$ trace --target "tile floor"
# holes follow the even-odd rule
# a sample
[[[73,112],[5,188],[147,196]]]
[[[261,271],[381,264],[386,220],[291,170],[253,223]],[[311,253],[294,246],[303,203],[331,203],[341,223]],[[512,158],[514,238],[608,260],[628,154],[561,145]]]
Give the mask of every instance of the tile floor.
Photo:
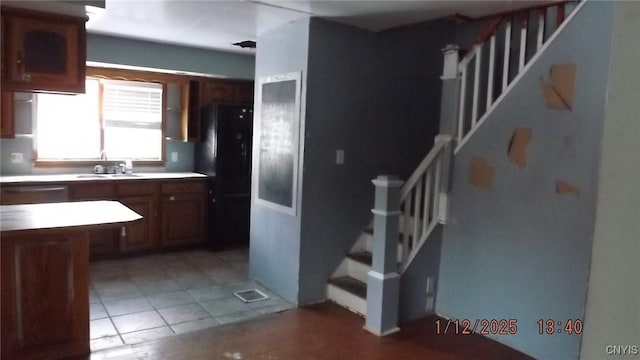
[[[175,253],[151,255],[127,259],[98,261],[90,264],[91,277],[90,298],[90,327],[91,347],[92,351],[128,344],[133,344],[200,329],[245,320],[264,314],[292,309],[293,306],[261,286],[248,279],[248,250],[213,252],[199,250]],[[246,304],[234,296],[233,291],[256,288],[269,295],[270,299]]]

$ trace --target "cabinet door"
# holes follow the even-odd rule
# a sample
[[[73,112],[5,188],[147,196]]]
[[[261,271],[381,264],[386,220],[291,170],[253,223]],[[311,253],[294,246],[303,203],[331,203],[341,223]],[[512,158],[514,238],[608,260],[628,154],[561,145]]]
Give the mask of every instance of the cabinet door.
[[[202,84],[202,92],[201,105],[206,106],[212,104],[233,104],[234,92],[234,88],[232,83],[217,81],[204,81]]]
[[[54,18],[26,17],[14,15],[6,15],[8,31],[8,52],[5,64],[9,82],[8,86],[16,90],[20,89],[46,91],[76,92],[84,93],[85,61],[85,32],[83,22],[62,20]]]
[[[84,231],[68,231],[62,232],[42,232],[3,236],[1,244],[1,315],[2,319],[1,359],[45,359],[58,358],[89,353],[88,266],[87,240]]]
[[[188,90],[188,97],[182,99],[187,101],[188,113],[187,117],[182,119],[182,138],[192,142],[200,141],[201,135],[201,86],[200,82],[196,80],[189,81]],[[183,89],[187,89],[184,86]]]
[[[234,99],[236,104],[239,105],[253,106],[254,100],[254,82],[241,82],[234,85]]]
[[[108,228],[106,229],[92,229],[88,231],[90,258],[92,260],[113,256],[117,253],[120,231],[116,228]],[[116,190],[115,185],[109,182],[98,182],[96,183],[88,182],[84,183],[73,184],[70,188],[70,196],[73,201],[106,200],[113,200],[116,196]]]
[[[153,221],[155,209],[153,202],[153,197],[149,196],[141,196],[137,197],[128,197],[120,198],[119,201],[143,217],[141,221],[125,226],[121,233],[120,248],[121,252],[149,249],[153,248],[154,244]]]
[[[13,92],[7,91],[2,91],[0,101],[0,137],[5,138],[14,138],[14,111],[13,113],[14,105],[14,97]]]
[[[162,246],[168,247],[199,243],[204,241],[205,228],[206,198],[205,194],[196,193],[190,194],[174,194],[164,195],[162,201]]]

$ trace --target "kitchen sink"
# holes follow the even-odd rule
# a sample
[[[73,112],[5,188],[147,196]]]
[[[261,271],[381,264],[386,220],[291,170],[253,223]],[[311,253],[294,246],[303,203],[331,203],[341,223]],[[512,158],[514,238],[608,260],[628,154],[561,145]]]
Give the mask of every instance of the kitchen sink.
[[[136,174],[118,173],[116,174],[111,174],[110,177],[140,177],[140,175]]]
[[[124,178],[135,177],[139,177],[142,175],[136,174],[129,174],[117,173],[115,174],[82,174],[74,176],[77,178],[86,179],[110,178]]]
[[[109,176],[105,174],[82,174],[80,175],[76,175],[76,178],[105,178]]]

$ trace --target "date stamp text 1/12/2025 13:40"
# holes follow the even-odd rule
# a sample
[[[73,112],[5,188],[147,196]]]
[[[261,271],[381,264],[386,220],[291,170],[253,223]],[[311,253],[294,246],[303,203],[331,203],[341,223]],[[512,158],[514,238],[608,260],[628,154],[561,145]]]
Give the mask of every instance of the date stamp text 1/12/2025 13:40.
[[[437,335],[444,335],[448,334],[461,335],[470,335],[474,334],[487,335],[510,335],[517,334],[518,330],[518,323],[517,319],[477,319],[473,321],[466,319],[437,319],[435,323]],[[537,322],[539,335],[566,334],[572,335],[575,334],[580,335],[583,330],[583,322],[579,319],[568,319],[564,321],[556,321],[552,319],[539,319]]]

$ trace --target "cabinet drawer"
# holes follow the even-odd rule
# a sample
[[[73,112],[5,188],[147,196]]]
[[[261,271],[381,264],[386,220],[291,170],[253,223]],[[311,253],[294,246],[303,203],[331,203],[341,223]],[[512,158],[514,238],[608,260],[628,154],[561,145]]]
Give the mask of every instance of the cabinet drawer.
[[[113,200],[116,195],[116,190],[115,185],[110,182],[106,182],[100,181],[102,182],[79,184],[74,186],[72,192],[72,198],[75,200],[94,200],[102,199]]]
[[[4,205],[25,204],[56,202],[68,201],[68,190],[67,186],[52,184],[54,185],[28,186],[13,186],[3,187],[0,196],[0,203]]]
[[[154,183],[150,183],[146,181],[141,181],[134,183],[127,183],[118,185],[117,190],[119,196],[127,196],[148,195],[153,195],[155,188]]]
[[[163,184],[162,187],[162,193],[165,194],[190,193],[204,193],[206,190],[206,183],[200,181],[196,182],[190,181],[189,182],[185,181],[186,182],[179,182]]]

